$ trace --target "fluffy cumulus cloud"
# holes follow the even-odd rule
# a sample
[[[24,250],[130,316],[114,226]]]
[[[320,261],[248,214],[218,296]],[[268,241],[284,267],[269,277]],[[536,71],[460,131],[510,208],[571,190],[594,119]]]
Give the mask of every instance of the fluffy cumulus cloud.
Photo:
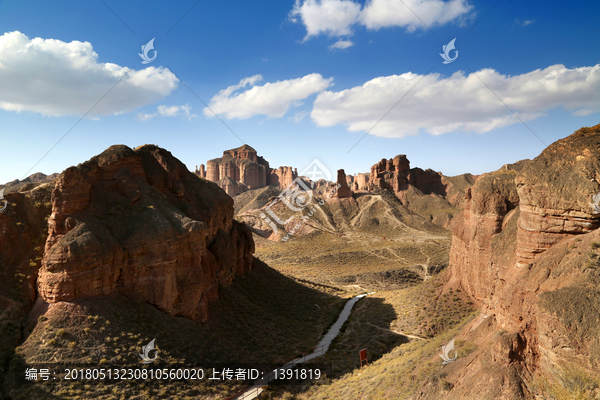
[[[418,134],[421,130],[436,135],[459,130],[469,132],[484,133],[520,121],[506,107],[499,98],[525,121],[544,115],[550,109],[562,107],[578,116],[584,116],[600,111],[600,64],[594,66],[569,69],[562,65],[556,65],[515,76],[503,75],[492,69],[486,69],[466,75],[462,71],[444,79],[439,74],[419,75],[411,73],[375,78],[360,86],[338,92],[324,91],[317,96],[310,116],[318,126],[346,125],[350,131],[369,131],[396,102],[406,95],[377,125],[370,133],[382,137],[400,137]]]
[[[138,119],[145,121],[150,119],[156,116],[169,117],[177,117],[182,116],[187,117],[189,121],[193,118],[197,117],[197,115],[190,112],[191,108],[188,104],[179,106],[174,105],[170,106],[161,105],[157,107],[157,112],[149,114],[145,113],[138,114]]]
[[[209,105],[210,109],[206,108],[203,111],[206,117],[214,117],[213,112],[228,119],[246,119],[258,115],[265,115],[270,118],[281,118],[291,107],[298,106],[298,102],[313,94],[323,91],[332,85],[332,78],[326,79],[316,72],[300,78],[268,83],[260,86],[255,85],[262,80],[262,75],[257,75],[243,79],[237,84],[220,91],[211,100]],[[252,87],[241,92],[236,91],[246,88],[248,86]]]
[[[321,33],[327,33],[332,36],[337,36],[350,35],[352,26],[356,23],[360,15],[361,9],[361,5],[351,0],[296,0],[293,9],[290,13],[290,19],[294,22],[302,22],[306,28],[307,32],[306,39],[311,36],[315,36]]]
[[[291,22],[301,22],[307,30],[305,40],[323,33],[333,36],[351,36],[354,25],[362,25],[369,29],[375,30],[386,27],[400,27],[405,28],[410,32],[420,29],[427,29],[423,22],[429,26],[441,25],[453,22],[461,23],[470,16],[473,6],[468,4],[468,0],[370,0],[363,6],[359,3],[352,0],[296,0],[292,10],[289,15]]]
[[[110,63],[97,63],[98,56],[89,42],[73,41],[69,43],[54,39],[30,38],[18,31],[14,31],[0,35],[0,108],[11,111],[31,111],[50,116],[75,115],[84,115],[122,78],[127,75],[87,116],[94,117],[130,112],[142,106],[154,103],[164,98],[177,88],[178,81],[174,74],[163,68],[150,67],[137,71]]]

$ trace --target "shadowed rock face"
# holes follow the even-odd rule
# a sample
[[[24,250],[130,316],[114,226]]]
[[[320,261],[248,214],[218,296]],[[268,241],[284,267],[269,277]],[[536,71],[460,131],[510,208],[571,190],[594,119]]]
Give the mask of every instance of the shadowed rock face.
[[[111,147],[101,154],[78,166],[69,168],[60,175],[52,194],[52,213],[49,219],[48,236],[38,280],[38,290],[41,297],[48,302],[68,301],[79,297],[105,295],[117,292],[134,294],[155,305],[167,313],[207,321],[207,302],[218,298],[218,284],[230,285],[236,275],[250,269],[254,245],[250,232],[241,224],[233,220],[233,200],[215,184],[197,177],[167,151],[151,144],[134,149],[119,145]]]

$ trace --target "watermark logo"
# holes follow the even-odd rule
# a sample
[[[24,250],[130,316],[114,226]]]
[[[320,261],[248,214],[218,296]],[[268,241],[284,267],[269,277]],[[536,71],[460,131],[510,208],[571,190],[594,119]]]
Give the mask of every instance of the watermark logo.
[[[287,241],[291,235],[296,234],[309,219],[326,201],[321,200],[316,203],[313,202],[313,197],[314,179],[331,178],[331,173],[319,160],[315,159],[299,176],[310,176],[312,189],[302,178],[298,177],[280,193],[281,194],[265,207],[264,212],[259,215],[272,229],[275,235],[278,231],[277,224],[285,227],[296,217],[293,215],[286,220],[279,217],[272,208],[276,203],[281,202],[292,212],[301,212],[305,209],[309,211],[303,214],[298,223],[290,229],[286,231],[286,235],[280,240]],[[336,188],[327,192],[326,197],[331,197],[340,186],[339,184]]]
[[[156,350],[154,344],[156,339],[152,339],[146,346],[142,346],[142,354],[139,354],[143,361],[143,364],[147,364],[151,363],[157,359],[158,354],[158,350]],[[151,351],[155,351],[154,358],[149,358],[149,354]]]
[[[146,64],[152,62],[157,56],[157,52],[158,51],[154,50],[154,57],[149,59],[148,52],[154,49],[153,44],[155,38],[151,39],[146,45],[142,45],[141,47],[143,53],[138,53],[139,56],[143,59],[142,64]]]
[[[439,354],[440,357],[444,360],[442,364],[448,364],[456,360],[457,358],[457,353],[455,350],[454,358],[450,358],[449,352],[450,353],[453,349],[454,351],[454,343],[455,339],[452,339],[446,346],[442,346],[442,350],[443,354]]]
[[[317,159],[313,160],[306,169],[299,175],[301,176],[305,176],[310,178],[312,183],[311,185],[314,189],[315,182],[320,179],[324,179],[327,181],[331,181],[331,174],[329,170]]]
[[[442,64],[448,64],[454,61],[458,56],[458,51],[456,50],[455,49],[454,44],[456,38],[452,40],[448,43],[449,44],[443,46],[443,49],[444,53],[439,53],[441,57],[445,60]],[[455,50],[455,54],[455,58],[450,58],[449,53],[453,50]]]
[[[600,214],[600,193],[597,194],[593,196],[592,197],[592,202],[594,203],[588,203],[592,206],[593,210],[593,213],[596,214]]]
[[[5,189],[1,189],[3,190],[0,190],[0,201],[2,201],[2,207],[0,207],[0,213],[1,213],[6,209],[8,205],[8,201],[5,199],[4,198],[3,194]]]

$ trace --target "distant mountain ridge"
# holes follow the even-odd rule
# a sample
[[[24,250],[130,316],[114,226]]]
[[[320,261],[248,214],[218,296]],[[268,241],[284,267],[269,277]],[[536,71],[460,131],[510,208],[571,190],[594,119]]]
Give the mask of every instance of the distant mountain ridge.
[[[50,175],[46,175],[38,172],[33,174],[22,180],[16,179],[10,182],[5,183],[4,185],[0,185],[0,189],[1,188],[5,189],[5,193],[24,191],[30,190],[37,186],[41,184],[50,182],[60,175],[56,173]]]

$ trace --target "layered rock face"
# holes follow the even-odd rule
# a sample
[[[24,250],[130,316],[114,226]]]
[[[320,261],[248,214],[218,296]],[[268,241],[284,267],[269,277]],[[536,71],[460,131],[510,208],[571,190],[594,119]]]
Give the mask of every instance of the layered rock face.
[[[516,180],[520,201],[521,216],[518,223],[517,261],[520,266],[527,266],[540,254],[569,235],[586,233],[596,229],[600,224],[600,213],[595,213],[592,204],[592,196],[600,192],[600,152],[598,148],[598,137],[593,132],[594,127],[581,130],[565,139],[553,143],[539,156],[525,167]]]
[[[133,294],[155,305],[167,313],[207,321],[207,303],[218,298],[218,284],[230,285],[236,274],[242,274],[251,267],[254,244],[249,230],[233,219],[233,200],[214,184],[198,178],[166,150],[150,145],[133,149],[120,145],[111,147],[101,154],[78,166],[67,169],[59,177],[52,194],[52,213],[48,221],[48,234],[38,280],[38,293],[47,302],[69,301],[80,297],[106,295],[117,292]]]
[[[600,125],[583,129],[549,146],[534,160],[517,163],[490,174],[484,174],[467,193],[463,211],[451,223],[453,238],[450,255],[449,282],[457,285],[480,306],[484,315],[477,318],[463,330],[463,335],[472,335],[487,316],[487,334],[500,330],[509,331],[491,347],[485,332],[479,334],[482,348],[478,356],[480,361],[468,361],[471,370],[452,384],[460,388],[481,386],[480,382],[496,381],[496,387],[485,387],[484,391],[499,393],[510,386],[523,395],[494,397],[503,399],[524,398],[526,389],[521,380],[512,378],[523,371],[550,371],[558,361],[568,361],[590,370],[600,370],[600,323],[596,310],[600,303],[599,222],[600,213],[595,210],[593,196],[600,192]],[[498,371],[502,371],[504,381],[497,381]],[[456,391],[453,398],[465,398]]]
[[[286,187],[298,177],[297,170],[290,167],[279,167],[279,169],[271,169],[268,162],[262,157],[257,155],[256,150],[246,144],[238,148],[224,151],[222,157],[208,161],[204,172],[204,165],[201,165],[199,171],[196,167],[196,175],[207,179],[216,183],[232,197],[246,191],[262,188],[268,185]]]
[[[206,179],[215,182],[219,182],[225,178],[230,178],[235,181],[241,183],[249,190],[265,187],[267,183],[267,175],[271,172],[267,161],[257,155],[257,152],[251,147],[246,144],[238,148],[224,151],[221,158],[210,160],[207,162],[206,175]]]

